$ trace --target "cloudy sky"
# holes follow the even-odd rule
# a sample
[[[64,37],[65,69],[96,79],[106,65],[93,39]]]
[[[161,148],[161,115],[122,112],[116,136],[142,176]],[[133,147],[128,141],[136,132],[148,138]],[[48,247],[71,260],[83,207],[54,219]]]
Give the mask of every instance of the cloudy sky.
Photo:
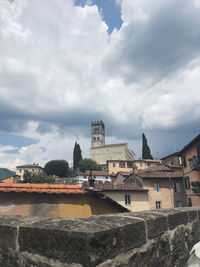
[[[43,166],[47,161],[54,159],[66,159],[71,164],[74,141],[80,142],[84,158],[89,156],[90,140],[90,123],[94,120],[103,120],[106,126],[106,143],[128,142],[130,148],[135,151],[137,158],[141,158],[141,133],[145,133],[154,157],[161,157],[180,149],[200,132],[200,0],[89,0],[0,0],[0,167],[15,169],[15,166],[24,163],[38,163]]]

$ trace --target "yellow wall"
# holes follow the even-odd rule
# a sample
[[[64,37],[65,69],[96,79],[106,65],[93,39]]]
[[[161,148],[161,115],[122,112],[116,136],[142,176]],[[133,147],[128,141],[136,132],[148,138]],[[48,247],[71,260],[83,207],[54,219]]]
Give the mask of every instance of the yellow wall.
[[[121,205],[129,209],[133,212],[136,211],[150,210],[149,209],[148,193],[147,192],[137,191],[132,192],[130,191],[104,191],[104,194],[117,202]],[[125,205],[125,196],[126,194],[130,195],[131,201],[131,205]]]
[[[20,176],[21,179],[23,179],[24,173],[26,171],[31,172],[37,174],[35,173],[39,174],[38,173],[42,174],[43,173],[43,169],[36,167],[27,168],[23,167],[25,168],[19,167],[21,168],[16,168],[16,175]]]
[[[185,207],[185,194],[183,182],[182,183],[181,179],[175,180],[177,179],[172,179],[170,188],[170,181],[167,179],[152,179],[154,180],[148,179],[143,179],[144,183],[144,187],[148,189],[149,191],[150,210],[151,209],[155,209],[156,207],[156,201],[160,201],[162,206],[162,208],[170,208],[177,207],[176,203],[178,202],[176,201],[181,201],[183,207],[184,205]],[[174,192],[174,183],[175,181],[179,183],[180,187],[180,192]],[[154,189],[154,185],[153,184],[154,182],[158,182],[160,187],[160,191],[158,192],[157,193]]]
[[[53,218],[60,217],[88,217],[93,215],[97,215],[111,213],[118,213],[123,211],[121,209],[114,206],[105,200],[100,199],[95,196],[88,194],[80,195],[82,194],[72,195],[59,195],[47,194],[25,193],[17,193],[13,192],[7,193],[0,192],[0,215],[17,215],[28,216],[53,217]]]
[[[128,167],[127,164],[127,162],[125,162],[125,167],[120,167],[120,162],[115,161],[117,162],[115,162],[111,161],[113,162],[108,162],[108,170],[109,174],[117,174],[117,172],[123,171],[128,172],[132,172],[133,170],[133,168],[132,167]]]
[[[151,167],[157,166],[158,162],[147,162],[139,160],[129,161],[124,161],[125,163],[125,167],[120,167],[120,162],[116,160],[117,161],[109,161],[108,164],[108,172],[111,174],[117,174],[117,172],[123,171],[128,172],[132,172],[134,167],[136,167],[137,170],[145,169]],[[131,163],[133,167],[130,167],[127,165]]]

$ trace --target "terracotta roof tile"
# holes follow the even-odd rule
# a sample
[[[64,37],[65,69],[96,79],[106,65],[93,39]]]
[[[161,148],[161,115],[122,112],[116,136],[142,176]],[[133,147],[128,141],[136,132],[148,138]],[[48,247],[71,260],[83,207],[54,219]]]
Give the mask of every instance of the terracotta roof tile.
[[[14,183],[4,183],[0,184],[0,192],[19,192],[38,193],[58,194],[84,194],[85,192],[81,189],[79,185],[74,185],[54,184],[35,184],[23,183],[25,184],[20,183],[16,184],[18,183],[12,184]]]
[[[43,169],[43,167],[42,167],[37,164],[26,164],[22,165],[16,166],[16,168],[39,168]]]
[[[140,187],[134,184],[118,184],[114,185],[111,183],[102,183],[104,184],[99,184],[95,185],[94,190],[97,191],[147,191],[149,190]]]

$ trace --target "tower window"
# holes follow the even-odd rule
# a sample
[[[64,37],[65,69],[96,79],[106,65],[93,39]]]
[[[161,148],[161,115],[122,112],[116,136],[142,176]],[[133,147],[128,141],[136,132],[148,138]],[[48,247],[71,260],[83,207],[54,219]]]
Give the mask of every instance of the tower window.
[[[94,137],[93,140],[96,141],[96,137]]]

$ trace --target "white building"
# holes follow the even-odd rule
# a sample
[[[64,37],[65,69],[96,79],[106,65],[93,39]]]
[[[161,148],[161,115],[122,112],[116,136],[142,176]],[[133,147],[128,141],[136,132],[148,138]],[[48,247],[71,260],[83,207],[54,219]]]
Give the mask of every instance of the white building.
[[[95,181],[95,182],[99,183],[97,182],[111,182],[113,176],[107,172],[103,171],[92,171],[92,177]],[[86,171],[85,173],[78,173],[75,178],[77,181],[78,179],[78,184],[82,185],[84,181],[85,182],[88,182],[88,179],[90,175],[90,171]]]

